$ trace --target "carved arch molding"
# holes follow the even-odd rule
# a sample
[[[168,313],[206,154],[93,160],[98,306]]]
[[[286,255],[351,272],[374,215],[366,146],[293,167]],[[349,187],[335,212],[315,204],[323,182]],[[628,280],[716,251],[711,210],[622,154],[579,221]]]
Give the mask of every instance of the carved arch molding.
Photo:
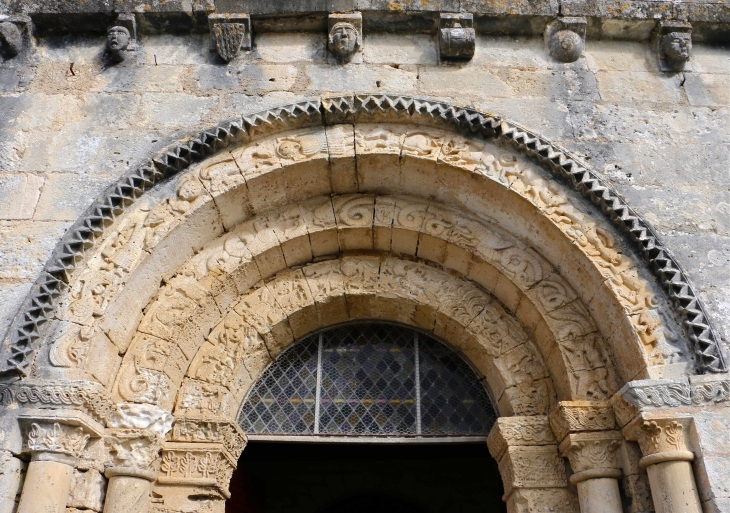
[[[156,483],[166,486],[212,486],[222,498],[246,437],[235,426],[237,412],[252,384],[282,351],[312,331],[351,320],[378,319],[397,322],[430,332],[462,352],[482,375],[501,416],[534,416],[541,429],[558,401],[607,400],[628,380],[727,370],[719,339],[684,273],[656,238],[651,228],[581,161],[534,134],[498,116],[427,99],[382,95],[325,97],[247,116],[176,142],[114,184],[63,237],[3,341],[0,374],[7,380],[34,376],[0,389],[2,403],[85,410],[101,455],[87,458],[117,467],[147,468],[160,447],[136,439],[148,435],[123,431],[132,428],[168,432]],[[124,461],[114,446],[152,446],[144,461]],[[118,430],[107,454],[100,439],[105,427]],[[196,458],[205,475],[187,475],[186,458]],[[554,447],[547,455],[563,484],[562,464]],[[142,427],[139,418],[156,417],[163,419]]]

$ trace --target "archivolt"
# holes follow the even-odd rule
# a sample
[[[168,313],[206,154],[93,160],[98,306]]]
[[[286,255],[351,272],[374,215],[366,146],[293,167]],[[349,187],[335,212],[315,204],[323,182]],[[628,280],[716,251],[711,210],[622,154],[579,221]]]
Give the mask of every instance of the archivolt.
[[[160,277],[173,283],[179,267],[215,237],[249,219],[255,231],[240,251],[250,251],[259,279],[326,254],[355,249],[375,249],[415,255],[468,275],[476,258],[489,263],[482,250],[484,232],[470,239],[455,218],[429,219],[429,205],[418,228],[394,224],[398,199],[381,201],[365,195],[367,206],[355,211],[352,227],[335,223],[329,231],[303,228],[310,243],[308,250],[287,236],[286,211],[275,214],[284,216],[284,228],[267,228],[266,211],[316,196],[360,192],[429,196],[471,212],[471,216],[457,215],[466,225],[495,222],[533,245],[541,255],[517,259],[485,287],[503,290],[500,300],[519,314],[520,298],[551,275],[560,276],[550,261],[577,290],[577,294],[562,282],[558,286],[584,300],[587,310],[612,314],[594,317],[602,334],[612,333],[607,342],[631,363],[661,360],[659,320],[650,285],[613,236],[611,226],[599,221],[564,188],[502,149],[478,139],[461,137],[436,127],[459,128],[488,138],[499,134],[573,179],[571,184],[604,208],[620,226],[628,227],[666,286],[671,300],[680,301],[690,337],[698,345],[702,370],[724,370],[717,339],[682,273],[651,235],[651,231],[583,165],[543,141],[494,116],[418,99],[371,96],[337,98],[299,104],[246,118],[177,144],[115,185],[64,238],[19,315],[4,348],[8,353],[6,374],[24,373],[49,320],[57,318],[54,348],[73,347],[73,351],[51,351],[50,358],[58,366],[76,367],[92,351],[124,353],[140,320],[143,308],[159,287]],[[231,277],[210,282],[218,297],[230,302],[245,290]],[[197,168],[180,174],[189,163],[224,146],[235,146]],[[622,380],[646,376],[643,366],[622,366]],[[110,385],[115,367],[92,370],[96,378]],[[185,301],[212,301],[220,316],[219,299],[183,294]],[[374,121],[415,123],[423,126],[366,123]],[[335,216],[339,203],[350,199],[335,197],[332,203]],[[277,241],[271,246],[261,233]],[[184,299],[170,297],[170,306]],[[293,132],[282,131],[302,126],[307,128]],[[498,258],[511,253],[505,247]]]

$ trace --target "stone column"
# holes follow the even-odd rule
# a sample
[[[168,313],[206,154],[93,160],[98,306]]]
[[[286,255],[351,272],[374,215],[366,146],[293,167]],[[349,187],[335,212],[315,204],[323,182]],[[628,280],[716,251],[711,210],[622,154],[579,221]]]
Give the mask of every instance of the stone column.
[[[106,496],[103,513],[147,513],[149,509],[149,497],[151,489],[151,484],[156,478],[156,474],[152,469],[152,463],[158,458],[160,450],[160,443],[158,434],[151,430],[137,429],[113,429],[106,435],[105,441],[109,448],[110,465],[104,473],[108,480]]]
[[[0,451],[0,513],[15,513],[17,505],[16,499],[20,491],[24,476],[26,464],[22,461],[6,451]]]
[[[570,481],[577,486],[581,513],[623,513],[618,481],[621,476],[621,466],[617,451],[624,437],[619,431],[615,431],[615,418],[610,404],[606,401],[573,401],[560,403],[550,416],[550,421],[554,432],[561,441],[559,448],[561,455],[569,459],[573,472]]]
[[[61,421],[55,422],[53,418],[43,418],[37,419],[25,418],[30,424],[26,440],[27,448],[31,454],[31,460],[26,474],[17,513],[65,513],[76,461],[85,447],[91,435],[82,426],[66,423]]]
[[[638,440],[643,456],[639,464],[647,470],[656,513],[701,513],[702,509],[691,464],[694,459],[694,453],[689,449],[688,436],[691,419],[667,412],[657,411],[641,413],[625,427],[623,432],[627,439]]]
[[[103,513],[129,513],[134,512],[145,513],[149,512],[149,498],[152,484],[157,476],[152,464],[160,457],[161,441],[172,427],[173,417],[167,410],[151,404],[117,403],[107,422],[109,428],[105,436],[108,458],[104,475],[109,479]]]
[[[536,416],[532,417],[503,417],[498,419],[489,436],[487,442],[491,455],[497,460],[504,485],[505,493],[503,497],[509,513],[519,513],[533,511],[559,511],[565,513],[577,513],[578,509],[575,498],[568,488],[564,461],[558,453],[557,441],[550,427],[547,416]]]

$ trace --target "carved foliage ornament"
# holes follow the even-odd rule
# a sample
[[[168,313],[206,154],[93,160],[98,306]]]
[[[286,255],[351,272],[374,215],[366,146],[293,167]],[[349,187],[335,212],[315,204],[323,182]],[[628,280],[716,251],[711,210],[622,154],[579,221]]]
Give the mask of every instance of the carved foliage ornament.
[[[57,422],[52,424],[46,423],[32,423],[27,440],[28,449],[31,451],[42,452],[53,452],[60,453],[75,457],[79,457],[91,435],[85,433],[83,428],[64,425]]]
[[[662,419],[660,420],[648,420],[640,421],[633,434],[637,439],[644,455],[647,456],[665,451],[680,451],[687,450],[684,437],[684,430],[682,422],[675,420],[670,420]]]
[[[723,372],[727,369],[717,334],[712,326],[703,306],[679,266],[656,238],[650,226],[630,208],[582,162],[536,135],[518,126],[472,109],[453,107],[445,103],[403,96],[379,95],[359,95],[304,102],[237,119],[183,139],[166,148],[123,178],[92,206],[85,216],[66,232],[30,293],[4,341],[0,376],[25,376],[57,306],[57,302],[67,290],[67,284],[78,263],[83,261],[85,254],[104,233],[106,228],[144,193],[159,183],[187,168],[190,164],[238,141],[244,135],[254,138],[292,127],[321,125],[325,117],[333,124],[347,119],[370,120],[385,119],[396,114],[423,124],[436,124],[468,129],[485,137],[499,136],[513,142],[530,156],[544,163],[581,193],[597,203],[617,226],[627,233],[646,260],[653,263],[651,268],[676,306],[677,315],[683,319],[698,356],[698,371]]]

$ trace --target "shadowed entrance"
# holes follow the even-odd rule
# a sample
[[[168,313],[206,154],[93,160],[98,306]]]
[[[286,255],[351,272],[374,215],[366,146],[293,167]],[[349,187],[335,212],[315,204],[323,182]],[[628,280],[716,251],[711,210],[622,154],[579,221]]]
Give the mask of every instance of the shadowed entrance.
[[[250,443],[242,455],[230,486],[232,496],[226,503],[226,513],[332,513],[336,512],[425,513],[472,513],[476,511],[505,512],[507,507],[502,501],[503,488],[496,463],[489,455],[486,444],[455,444],[395,445]]]

